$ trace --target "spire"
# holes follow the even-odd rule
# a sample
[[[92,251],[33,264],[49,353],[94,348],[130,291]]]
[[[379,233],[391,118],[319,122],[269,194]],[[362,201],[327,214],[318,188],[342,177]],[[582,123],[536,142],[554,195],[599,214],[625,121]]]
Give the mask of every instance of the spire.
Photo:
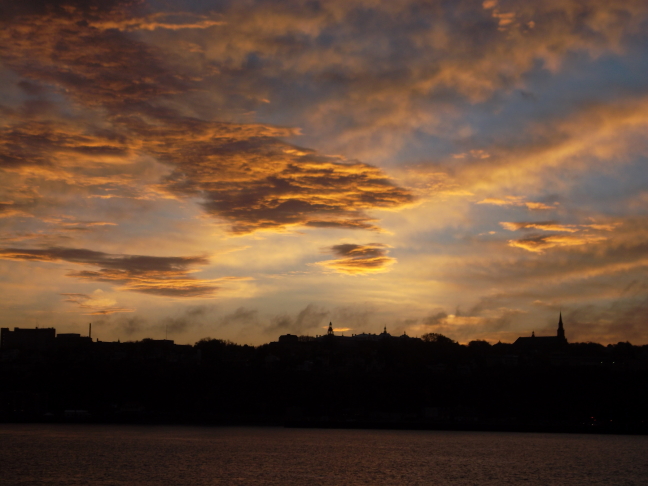
[[[334,335],[333,329],[332,326],[332,322],[330,322],[329,325],[327,333],[327,335],[331,336]]]
[[[566,341],[565,335],[562,318],[562,313],[560,312],[559,316],[559,320],[557,332],[557,336],[560,340],[565,341]]]

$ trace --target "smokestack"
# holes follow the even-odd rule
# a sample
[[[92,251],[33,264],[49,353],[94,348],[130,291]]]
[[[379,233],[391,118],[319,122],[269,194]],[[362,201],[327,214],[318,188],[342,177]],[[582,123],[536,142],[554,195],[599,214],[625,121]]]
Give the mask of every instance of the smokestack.
[[[91,333],[92,327],[91,323],[89,323],[89,336],[91,339]]]

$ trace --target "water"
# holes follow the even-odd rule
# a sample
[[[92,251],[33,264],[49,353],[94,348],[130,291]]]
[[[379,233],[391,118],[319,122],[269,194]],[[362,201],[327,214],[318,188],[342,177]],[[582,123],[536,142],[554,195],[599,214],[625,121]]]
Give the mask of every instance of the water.
[[[333,430],[227,427],[220,428],[76,425],[6,425],[0,425],[0,484],[5,485],[278,485],[557,485],[648,485],[648,437],[474,432]]]

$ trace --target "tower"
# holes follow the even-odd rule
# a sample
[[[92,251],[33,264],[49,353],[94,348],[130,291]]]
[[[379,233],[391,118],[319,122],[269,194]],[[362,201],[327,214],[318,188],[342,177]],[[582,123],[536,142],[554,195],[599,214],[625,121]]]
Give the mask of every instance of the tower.
[[[562,316],[560,311],[557,333],[557,335],[558,339],[562,341],[566,341],[563,325]]]
[[[335,335],[334,334],[332,326],[332,322],[330,322],[329,325],[327,333],[327,335],[331,336]]]

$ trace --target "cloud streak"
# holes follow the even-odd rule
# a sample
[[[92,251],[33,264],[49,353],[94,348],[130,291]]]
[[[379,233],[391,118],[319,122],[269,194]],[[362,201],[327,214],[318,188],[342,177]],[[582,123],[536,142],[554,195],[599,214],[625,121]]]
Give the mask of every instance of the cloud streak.
[[[4,248],[0,249],[0,259],[34,262],[67,262],[100,268],[93,270],[72,271],[67,273],[68,276],[91,281],[106,282],[116,285],[121,285],[120,289],[154,295],[180,298],[212,296],[220,288],[214,285],[214,281],[197,279],[190,275],[191,267],[208,264],[206,257],[156,257],[136,255],[116,255],[85,249],[52,247],[45,249],[32,249]]]
[[[529,230],[539,230],[544,231],[568,233],[567,235],[562,234],[544,235],[535,235],[517,240],[509,240],[509,245],[513,247],[520,248],[536,253],[543,253],[545,250],[556,247],[569,247],[600,243],[608,239],[608,236],[604,236],[600,234],[592,234],[592,231],[612,231],[621,223],[596,224],[566,225],[553,221],[546,221],[544,222],[501,222],[500,225],[504,228],[510,231]]]
[[[525,207],[531,210],[551,210],[556,209],[558,203],[549,204],[541,203],[542,202],[525,201],[525,198],[517,196],[508,196],[504,198],[486,198],[478,202],[477,204],[485,204],[499,206],[510,206]]]
[[[509,241],[509,245],[516,248],[520,248],[535,253],[542,253],[549,249],[557,247],[569,247],[580,246],[599,243],[608,239],[604,236],[590,235],[585,234],[580,236],[564,235],[543,235]]]
[[[334,245],[327,250],[339,258],[332,260],[318,262],[319,265],[339,273],[354,275],[368,274],[386,272],[391,265],[395,264],[397,259],[387,256],[389,246],[377,243],[362,244],[346,244]]]
[[[116,300],[104,297],[102,291],[98,289],[93,294],[73,293],[65,293],[59,294],[65,297],[64,302],[75,304],[84,311],[84,315],[108,315],[118,313],[126,313],[135,312],[135,309],[115,306]]]

